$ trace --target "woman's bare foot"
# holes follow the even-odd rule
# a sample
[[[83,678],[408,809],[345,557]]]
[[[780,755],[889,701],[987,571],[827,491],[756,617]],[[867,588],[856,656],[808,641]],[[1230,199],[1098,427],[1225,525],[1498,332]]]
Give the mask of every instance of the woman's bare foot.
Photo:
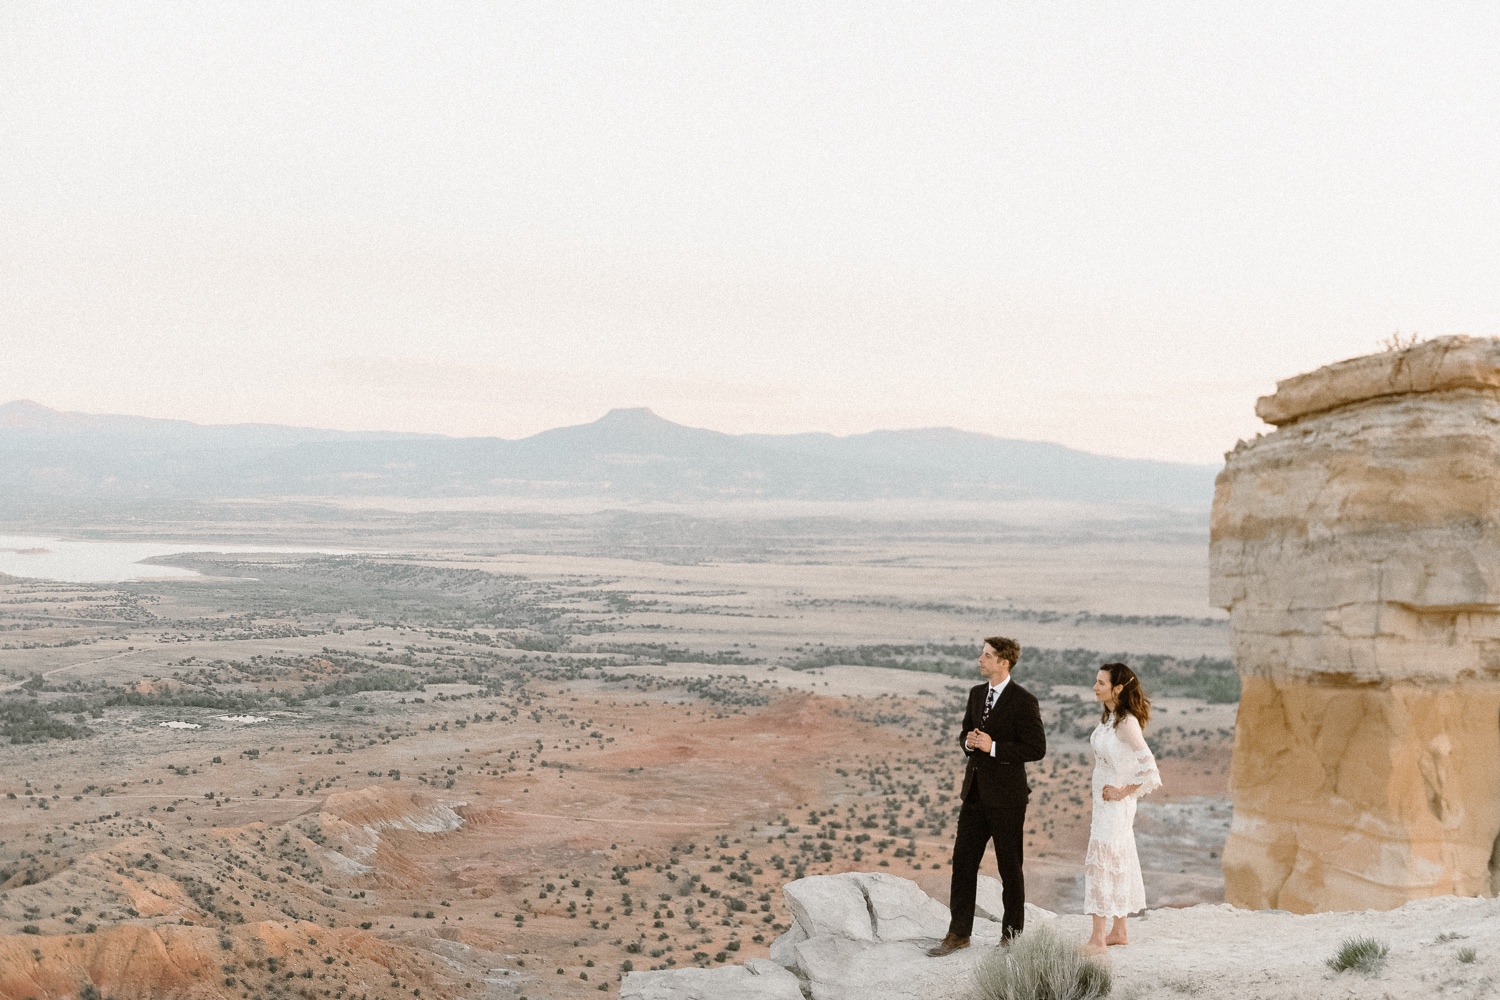
[[[1122,931],[1112,931],[1105,939],[1106,946],[1124,946],[1129,944],[1127,935]]]
[[[1097,956],[1107,954],[1108,949],[1105,942],[1101,941],[1097,941],[1091,938],[1082,946],[1083,953],[1087,956]]]

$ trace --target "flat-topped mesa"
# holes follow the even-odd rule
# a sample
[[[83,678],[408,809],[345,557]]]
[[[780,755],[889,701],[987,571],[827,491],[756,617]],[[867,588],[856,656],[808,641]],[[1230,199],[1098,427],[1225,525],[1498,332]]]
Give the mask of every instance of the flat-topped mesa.
[[[1492,895],[1500,888],[1500,402],[1500,340],[1447,337],[1400,350],[1346,361],[1282,382],[1256,409],[1277,431],[1235,447],[1218,478],[1211,521],[1211,601],[1230,611],[1235,659],[1242,681],[1231,784],[1236,818],[1223,856],[1228,901],[1301,912],[1394,907],[1410,899],[1441,894]]]

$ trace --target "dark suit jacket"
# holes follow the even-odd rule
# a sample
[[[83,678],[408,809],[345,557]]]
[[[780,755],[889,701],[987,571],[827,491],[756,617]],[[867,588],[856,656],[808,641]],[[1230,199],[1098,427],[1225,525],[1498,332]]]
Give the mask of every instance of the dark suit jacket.
[[[1030,796],[1024,762],[1042,760],[1046,751],[1046,739],[1037,699],[1012,678],[1002,692],[982,728],[995,742],[995,756],[964,748],[968,732],[979,727],[989,683],[982,683],[971,689],[958,741],[968,757],[961,795],[965,800],[977,780],[984,803],[992,808],[1006,801],[1024,800]]]

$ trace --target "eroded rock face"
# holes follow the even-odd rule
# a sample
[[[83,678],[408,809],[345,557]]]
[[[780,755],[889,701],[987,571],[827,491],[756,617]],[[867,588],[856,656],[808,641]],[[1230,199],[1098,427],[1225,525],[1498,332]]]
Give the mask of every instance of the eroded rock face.
[[[1211,591],[1213,601],[1231,612],[1235,658],[1243,683],[1231,781],[1235,817],[1224,855],[1226,899],[1237,905],[1304,912],[1395,907],[1411,899],[1442,894],[1493,895],[1500,886],[1500,429],[1500,340],[1449,337],[1397,351],[1346,361],[1281,383],[1256,409],[1277,431],[1236,447],[1219,477],[1212,518]]]
[[[15,935],[0,937],[0,998],[53,997],[185,998],[236,996],[250,986],[250,977],[263,977],[266,959],[287,969],[315,964],[316,960],[303,952],[310,939],[322,941],[323,950],[348,957],[345,976],[355,982],[383,982],[395,975],[421,983],[420,989],[430,996],[447,986],[424,954],[353,928],[329,928],[315,923],[262,921],[218,928],[195,925],[157,925],[121,924],[91,933],[49,936]],[[225,966],[240,966],[241,989],[231,989],[225,982]]]

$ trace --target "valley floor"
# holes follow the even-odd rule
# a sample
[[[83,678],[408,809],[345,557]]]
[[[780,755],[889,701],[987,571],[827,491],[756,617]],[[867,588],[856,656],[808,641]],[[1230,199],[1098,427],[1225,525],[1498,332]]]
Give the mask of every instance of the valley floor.
[[[562,997],[617,992],[624,970],[732,964],[762,954],[791,923],[779,886],[797,876],[863,869],[902,874],[945,901],[959,775],[956,727],[981,636],[1007,630],[1033,650],[1017,675],[1043,697],[1051,748],[1034,775],[1027,858],[1030,898],[1051,910],[1077,909],[1087,828],[1090,648],[1145,657],[1162,694],[1151,732],[1167,785],[1141,809],[1141,847],[1152,904],[1182,905],[1222,898],[1217,857],[1229,819],[1225,794],[1234,705],[1224,698],[1226,628],[1206,610],[1193,616],[1193,558],[1182,544],[1057,543],[1049,562],[1040,543],[966,531],[961,540],[866,533],[800,542],[774,560],[673,563],[601,553],[536,554],[483,545],[347,555],[304,553],[170,557],[201,577],[102,585],[13,580],[0,589],[0,755],[0,997],[161,995],[388,997]]]

